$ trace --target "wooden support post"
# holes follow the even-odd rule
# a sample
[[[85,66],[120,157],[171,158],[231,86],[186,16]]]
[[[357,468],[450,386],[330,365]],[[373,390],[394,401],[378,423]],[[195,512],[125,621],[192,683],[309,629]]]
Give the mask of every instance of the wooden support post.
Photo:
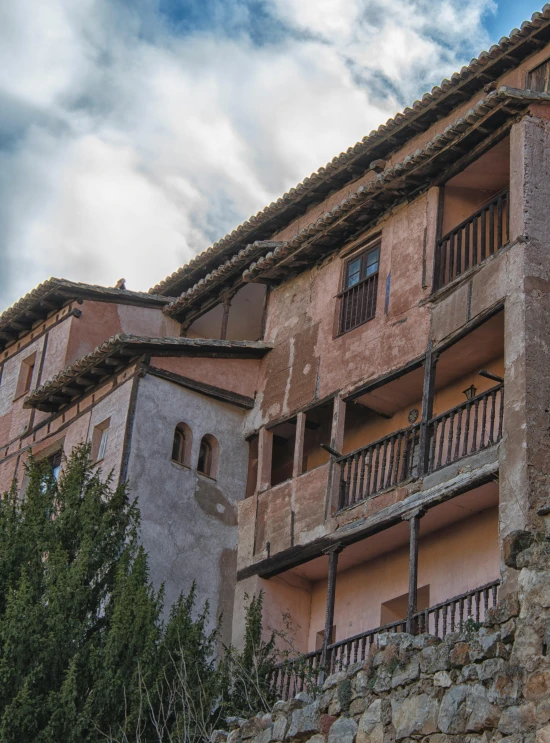
[[[437,356],[432,350],[432,341],[430,337],[424,361],[424,377],[422,403],[422,412],[419,441],[419,451],[417,477],[421,477],[427,474],[429,466],[429,422],[433,416],[433,407],[435,388],[435,380]]]
[[[341,397],[337,396],[334,399],[332,424],[330,445],[333,450],[337,452],[342,452],[344,441],[344,434],[346,407],[346,403]],[[333,457],[331,457],[328,481],[327,494],[325,506],[325,519],[329,517],[338,507],[340,472],[340,465],[336,464]]]
[[[411,514],[405,517],[409,522],[410,530],[410,547],[409,570],[409,589],[406,631],[411,634],[417,634],[417,623],[415,617],[417,610],[418,580],[418,546],[420,519],[424,514],[424,510],[418,509]]]
[[[270,488],[271,484],[272,451],[273,443],[273,434],[265,428],[259,430],[258,449],[258,468],[257,491],[261,492]]]
[[[294,451],[293,468],[293,472],[292,474],[293,478],[302,474],[303,470],[303,464],[304,442],[305,432],[306,414],[302,412],[297,414],[296,427],[296,433]]]
[[[232,297],[226,297],[223,302],[223,311],[221,327],[220,338],[221,340],[225,340],[227,335],[227,331],[229,315],[231,304]]]
[[[343,548],[339,542],[323,552],[328,555],[329,562],[328,569],[326,608],[325,626],[321,660],[321,665],[325,672],[328,671],[328,667],[330,662],[328,647],[331,642],[332,629],[334,621],[335,598],[336,586],[336,578],[338,561],[338,557]]]

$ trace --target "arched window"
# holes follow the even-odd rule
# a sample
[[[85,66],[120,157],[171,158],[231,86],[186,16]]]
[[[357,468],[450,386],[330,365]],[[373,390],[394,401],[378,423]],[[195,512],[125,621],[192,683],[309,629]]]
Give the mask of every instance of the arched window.
[[[190,461],[192,438],[191,430],[187,424],[179,422],[174,431],[171,460],[181,465],[190,466]]]
[[[216,475],[218,455],[218,443],[214,436],[207,434],[202,438],[199,450],[199,456],[197,466],[197,471],[214,479],[216,479]]]

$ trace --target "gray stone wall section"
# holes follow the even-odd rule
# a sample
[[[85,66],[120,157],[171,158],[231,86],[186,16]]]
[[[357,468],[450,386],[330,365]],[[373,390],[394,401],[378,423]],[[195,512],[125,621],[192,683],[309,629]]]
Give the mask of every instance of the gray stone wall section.
[[[550,201],[550,121],[528,115],[513,127],[511,135],[511,197],[510,234],[520,239],[513,249],[516,253],[514,280],[505,303],[505,373],[506,381],[504,427],[504,439],[501,452],[500,493],[500,531],[505,565],[510,568],[510,545],[519,530],[547,530],[539,511],[548,505],[550,462],[550,437],[549,433],[550,389],[547,372],[550,367],[550,235],[548,224],[548,205]],[[500,594],[514,587],[507,585],[514,573],[504,569],[505,582]]]
[[[141,534],[143,544],[148,553],[152,581],[157,587],[164,581],[166,608],[176,599],[182,590],[186,594],[195,578],[197,582],[199,607],[208,600],[210,604],[212,625],[223,611],[223,642],[230,642],[234,587],[236,578],[237,502],[244,497],[248,462],[248,446],[243,437],[243,412],[232,406],[216,401],[167,381],[149,375],[139,380],[128,470],[128,480],[132,496],[137,497],[142,519]],[[214,435],[220,444],[216,480],[198,474],[196,469],[201,438],[206,434]],[[172,443],[175,426],[181,422],[187,423],[193,434],[190,468],[171,462]]]

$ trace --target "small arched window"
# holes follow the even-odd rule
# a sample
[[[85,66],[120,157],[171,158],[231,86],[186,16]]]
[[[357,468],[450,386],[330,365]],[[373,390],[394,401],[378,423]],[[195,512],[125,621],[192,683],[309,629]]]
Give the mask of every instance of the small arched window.
[[[171,460],[181,465],[190,466],[190,459],[192,439],[191,430],[187,424],[179,422],[174,431]]]
[[[216,475],[218,455],[218,443],[214,436],[207,434],[202,438],[199,450],[199,456],[197,466],[197,471],[214,479],[216,479]]]

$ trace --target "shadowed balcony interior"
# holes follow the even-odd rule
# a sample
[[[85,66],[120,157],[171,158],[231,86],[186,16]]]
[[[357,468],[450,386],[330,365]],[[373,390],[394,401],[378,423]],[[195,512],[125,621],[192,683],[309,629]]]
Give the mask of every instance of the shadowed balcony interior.
[[[439,289],[452,281],[502,248],[508,241],[509,192],[510,170],[510,141],[508,136],[446,183],[441,193],[441,214],[439,222],[439,237],[436,248],[436,258],[434,278],[434,289]]]
[[[327,556],[320,556],[265,582],[267,624],[279,628],[283,611],[290,614],[295,633],[293,651],[304,655],[299,662],[288,661],[282,664],[275,679],[279,691],[285,696],[300,689],[300,675],[307,668],[314,671],[322,666],[327,673],[342,669],[352,663],[365,660],[371,648],[376,647],[379,633],[405,631],[407,622],[410,544],[409,523],[403,522],[343,548],[339,556],[336,574],[334,600],[333,639],[327,648],[324,662],[318,639],[325,623],[329,564]],[[426,512],[420,520],[418,551],[418,583],[414,631],[430,633],[442,637],[463,627],[465,622],[482,622],[488,608],[495,604],[499,579],[498,510],[498,482],[489,482],[437,505]]]
[[[422,406],[424,367],[418,367],[383,385],[348,400],[344,436],[344,456],[338,458],[340,473],[338,509],[346,508],[422,474],[419,470],[420,440],[425,437],[425,452],[424,473],[429,473],[491,446],[500,439],[502,431],[502,413],[504,401],[504,312],[499,312],[442,352],[435,361],[435,376],[431,403],[424,420]]]

